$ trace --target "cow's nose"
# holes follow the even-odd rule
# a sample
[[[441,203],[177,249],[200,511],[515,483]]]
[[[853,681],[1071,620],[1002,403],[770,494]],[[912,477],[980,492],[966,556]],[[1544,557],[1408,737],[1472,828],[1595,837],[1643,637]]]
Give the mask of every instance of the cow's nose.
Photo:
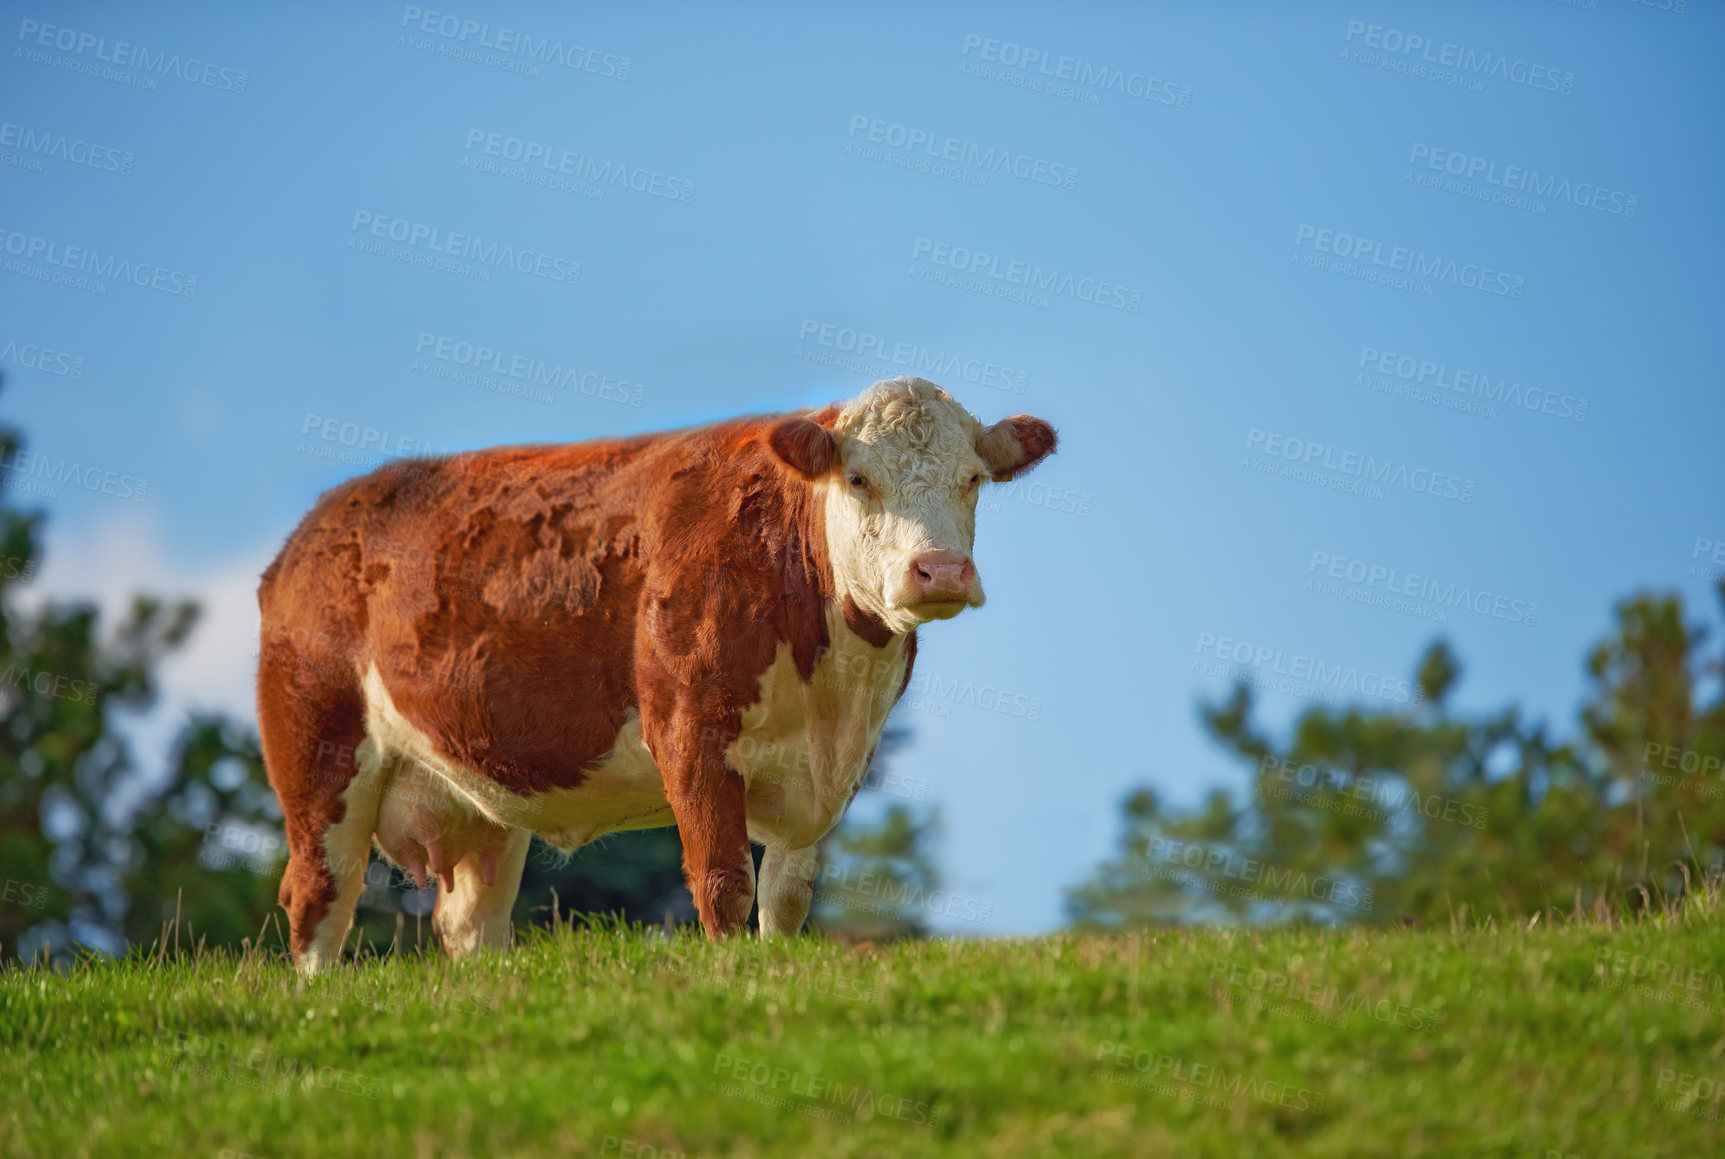
[[[937,551],[917,556],[910,562],[909,573],[910,586],[921,600],[966,599],[975,573],[971,559],[958,553],[947,551]]]

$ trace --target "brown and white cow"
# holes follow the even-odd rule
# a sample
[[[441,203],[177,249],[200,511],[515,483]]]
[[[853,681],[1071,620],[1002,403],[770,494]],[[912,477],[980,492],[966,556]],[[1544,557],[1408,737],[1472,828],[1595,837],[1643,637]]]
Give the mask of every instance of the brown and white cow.
[[[571,444],[501,448],[389,465],[325,493],[262,577],[258,713],[268,772],[284,812],[290,855],[280,890],[297,964],[310,972],[339,959],[374,841],[391,862],[442,882],[433,927],[450,953],[510,943],[511,913],[532,833],[569,850],[609,832],[676,824],[689,888],[709,937],[745,928],[757,888],[749,841],[764,845],[758,896],[761,934],[795,933],[810,906],[817,845],[853,799],[890,709],[909,681],[919,626],[985,601],[972,556],[978,487],[1026,472],[1056,447],[1047,422],[1019,415],[986,427],[932,382],[900,377],[815,413],[735,419],[691,430]]]

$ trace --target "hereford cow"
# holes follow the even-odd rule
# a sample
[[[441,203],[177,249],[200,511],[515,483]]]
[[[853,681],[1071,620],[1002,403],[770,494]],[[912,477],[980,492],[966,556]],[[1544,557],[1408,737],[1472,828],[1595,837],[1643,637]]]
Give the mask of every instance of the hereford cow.
[[[374,842],[392,863],[441,882],[433,926],[449,953],[509,944],[512,910],[532,833],[569,850],[609,832],[677,825],[688,886],[709,937],[744,928],[757,892],[750,840],[764,845],[758,896],[761,934],[795,933],[810,908],[817,845],[855,796],[889,711],[910,679],[918,626],[985,602],[971,554],[979,485],[1022,474],[1055,449],[1055,433],[1044,420],[1018,415],[986,427],[932,382],[899,377],[818,412],[737,419],[691,430],[571,444],[502,448],[392,464],[326,492],[262,577],[258,713],[268,773],[283,808],[290,854],[280,889],[297,964],[308,973],[339,959]]]

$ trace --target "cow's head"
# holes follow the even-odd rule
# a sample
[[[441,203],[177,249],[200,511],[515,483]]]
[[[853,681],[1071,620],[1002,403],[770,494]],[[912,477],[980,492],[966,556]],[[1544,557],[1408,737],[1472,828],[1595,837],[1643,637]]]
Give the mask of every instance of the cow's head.
[[[824,493],[825,533],[838,599],[847,597],[900,634],[929,621],[954,617],[967,606],[981,606],[986,599],[972,558],[978,493],[984,481],[1007,481],[1033,467],[1056,448],[1055,431],[1043,420],[1018,414],[986,427],[941,388],[920,378],[905,377],[879,382],[848,403],[815,416],[783,420],[770,431],[769,444],[780,459]]]

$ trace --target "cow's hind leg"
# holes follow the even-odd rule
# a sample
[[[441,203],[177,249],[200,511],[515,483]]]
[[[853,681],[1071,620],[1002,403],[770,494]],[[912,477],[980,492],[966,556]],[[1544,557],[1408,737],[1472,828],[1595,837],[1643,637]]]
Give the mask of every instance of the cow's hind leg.
[[[461,957],[480,948],[508,948],[513,934],[512,911],[517,897],[532,833],[526,829],[511,829],[503,846],[469,851],[449,870],[452,888],[440,888],[433,920],[434,929],[447,953]]]
[[[290,647],[266,647],[260,659],[258,719],[267,772],[283,811],[289,855],[278,898],[288,914],[290,950],[300,971],[312,974],[338,961],[364,884],[381,785],[380,757],[366,737],[362,696],[356,681],[350,686],[328,682],[301,664]]]
[[[762,938],[796,934],[802,926],[811,906],[818,855],[816,846],[793,851],[768,847],[763,852],[757,894],[759,928]]]

